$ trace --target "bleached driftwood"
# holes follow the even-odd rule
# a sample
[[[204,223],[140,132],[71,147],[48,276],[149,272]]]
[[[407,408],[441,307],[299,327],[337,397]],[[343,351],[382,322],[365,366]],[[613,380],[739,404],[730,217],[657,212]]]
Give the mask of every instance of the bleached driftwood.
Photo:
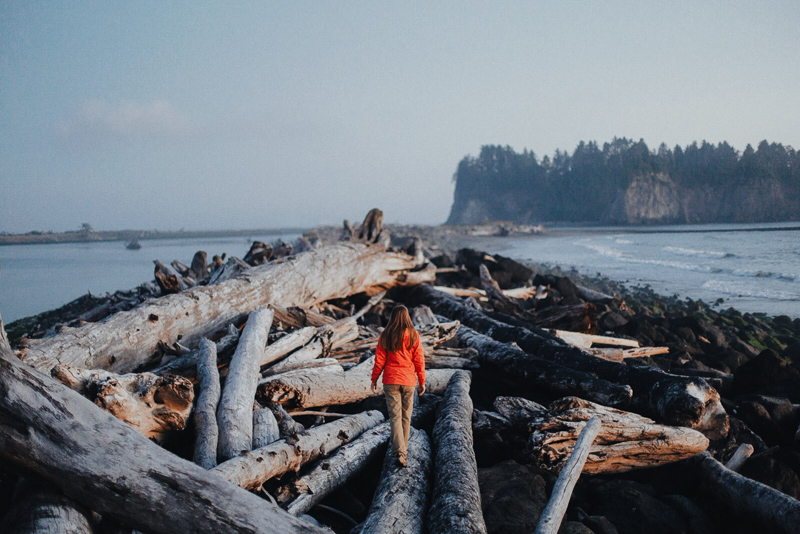
[[[29,473],[59,489],[72,499],[104,515],[108,515],[141,530],[157,533],[194,532],[205,533],[252,532],[257,533],[324,532],[308,522],[281,512],[258,497],[231,485],[198,466],[174,456],[69,388],[21,363],[5,344],[0,343],[0,416],[0,460],[15,470]]]
[[[589,349],[595,344],[630,347],[633,348],[639,348],[639,343],[635,340],[605,336],[580,333],[555,329],[550,331],[557,337],[569,344],[584,349]]]
[[[256,408],[254,405],[253,418],[253,438],[251,450],[259,449],[267,446],[277,441],[280,437],[279,427],[275,416],[271,410],[266,408]]]
[[[381,534],[391,532],[401,532],[409,534],[421,534],[425,527],[429,497],[431,464],[431,449],[427,434],[423,431],[412,428],[410,434],[406,468],[398,466],[389,447],[385,456],[379,484],[375,492],[366,518],[362,524],[353,531],[354,534]]]
[[[352,403],[374,396],[383,394],[383,387],[379,380],[377,391],[372,393],[370,377],[374,362],[374,356],[345,372],[341,366],[327,366],[288,372],[261,380],[258,389],[258,398],[263,403],[281,403],[296,408],[304,408]],[[454,370],[442,369],[432,369],[426,372],[426,389],[435,394],[444,392],[447,383]]]
[[[731,458],[726,462],[725,467],[731,471],[738,472],[747,460],[754,452],[754,448],[751,444],[745,443],[741,443]]]
[[[186,354],[168,362],[164,363],[151,371],[154,374],[161,376],[168,374],[177,374],[195,380],[197,377],[197,365],[198,361],[203,355],[201,348],[199,347]],[[217,355],[217,365],[227,364],[230,356],[238,342],[240,336],[240,332],[233,324],[229,324],[227,328],[227,333],[215,343]]]
[[[631,358],[649,357],[655,355],[665,354],[669,353],[669,347],[645,347],[641,348],[622,349],[618,348],[593,348],[583,349],[589,354],[609,361],[618,362],[622,362],[626,359]]]
[[[217,351],[216,344],[205,338],[201,340],[199,349],[200,353],[197,359],[197,372],[200,392],[197,398],[194,415],[195,431],[196,438],[193,461],[205,469],[209,469],[217,465],[217,451],[219,431],[217,425],[216,413],[221,393],[219,373],[217,367]]]
[[[224,460],[235,456],[250,449],[252,445],[253,404],[260,375],[259,370],[273,318],[273,311],[268,308],[262,308],[250,314],[235,353],[231,360],[229,371],[217,411],[217,421],[219,429],[218,457]]]
[[[474,533],[487,532],[481,509],[481,498],[478,483],[478,473],[473,444],[472,427],[471,422],[473,406],[469,393],[471,381],[471,375],[465,371],[456,371],[450,379],[442,401],[437,411],[437,415],[433,430],[434,458],[434,480],[428,529],[431,534],[457,532],[469,532]]]
[[[533,416],[528,422],[530,432],[529,445],[532,458],[539,467],[558,472],[563,466],[578,437],[584,423],[593,417],[597,417],[602,423],[598,436],[592,445],[583,470],[591,474],[624,472],[639,468],[648,468],[670,463],[691,457],[705,450],[710,441],[700,432],[683,427],[672,427],[656,424],[651,420],[636,414],[600,405],[575,397],[567,397],[555,401],[548,406],[548,410]]]
[[[180,335],[183,344],[191,346],[203,336],[226,325],[239,316],[269,304],[309,306],[317,302],[361,292],[378,292],[393,286],[431,281],[435,276],[435,266],[424,268],[413,258],[403,253],[387,251],[383,246],[354,243],[339,243],[296,255],[289,261],[275,262],[250,268],[240,276],[215,285],[195,287],[180,293],[147,301],[133,310],[118,313],[99,323],[94,323],[48,338],[32,341],[22,352],[22,358],[31,366],[48,371],[57,363],[92,369],[107,369],[122,373],[150,364],[160,342],[172,345]]]
[[[600,419],[595,416],[589,419],[582,430],[568,460],[559,474],[547,505],[543,511],[536,529],[535,534],[557,534],[565,514],[575,485],[582,471],[592,443],[600,430]]]
[[[281,487],[277,490],[279,501],[285,502],[293,498],[286,506],[287,511],[295,516],[305,513],[322,500],[335,489],[343,485],[356,474],[381,451],[381,446],[388,441],[390,430],[388,422],[384,422],[361,435],[353,441],[339,448],[330,456],[322,460],[305,475],[289,484]]]
[[[290,471],[297,471],[303,465],[315,459],[326,455],[343,444],[347,443],[384,420],[384,416],[379,411],[368,411],[312,428],[300,435],[291,443],[284,439],[234,458],[220,464],[211,471],[230,482],[246,489],[256,489],[269,479]]]
[[[102,408],[130,425],[146,437],[160,441],[167,432],[185,430],[187,420],[190,416],[194,394],[192,383],[186,378],[173,375],[157,376],[151,373],[134,373],[121,375],[101,370],[89,370],[62,365],[57,365],[52,371],[52,376],[64,384],[88,398]]]
[[[355,319],[348,318],[325,326],[318,328],[314,336],[307,344],[293,352],[289,356],[269,367],[272,373],[290,369],[297,364],[328,356],[334,348],[342,346],[358,337],[358,327]]]

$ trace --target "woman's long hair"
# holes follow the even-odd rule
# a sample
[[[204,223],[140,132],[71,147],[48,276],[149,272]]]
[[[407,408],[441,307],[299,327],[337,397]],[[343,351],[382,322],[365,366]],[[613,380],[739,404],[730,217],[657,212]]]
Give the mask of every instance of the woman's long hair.
[[[414,347],[419,341],[419,335],[413,325],[407,308],[402,305],[397,305],[392,311],[388,325],[379,337],[378,345],[383,348],[388,352],[397,352],[403,348],[404,333],[408,330],[409,334],[410,347]]]

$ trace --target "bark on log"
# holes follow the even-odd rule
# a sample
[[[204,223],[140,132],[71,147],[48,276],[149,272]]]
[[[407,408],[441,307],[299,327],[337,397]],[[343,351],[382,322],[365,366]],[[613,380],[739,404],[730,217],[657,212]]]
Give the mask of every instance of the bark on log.
[[[95,323],[45,339],[32,341],[23,354],[23,359],[31,366],[49,371],[57,362],[92,369],[109,369],[121,374],[150,364],[160,341],[170,345],[182,335],[182,343],[190,347],[203,336],[228,324],[237,317],[270,303],[306,306],[325,300],[344,297],[357,292],[378,292],[393,286],[431,281],[435,276],[435,267],[422,268],[407,254],[386,251],[382,246],[353,243],[339,243],[334,245],[299,254],[290,260],[251,268],[241,276],[213,286],[197,286],[185,292],[147,301],[133,310],[117,313],[101,323]]]
[[[225,460],[251,449],[253,426],[253,404],[260,375],[259,370],[273,318],[273,311],[268,308],[262,308],[251,313],[244,329],[236,351],[232,358],[228,374],[217,412],[217,419],[219,430],[218,457]]]
[[[89,370],[62,365],[57,365],[52,371],[51,375],[62,383],[86,397],[102,408],[130,425],[146,437],[161,441],[166,433],[185,429],[187,421],[191,413],[194,394],[192,383],[188,379],[174,375],[158,376],[151,373],[136,373],[121,375],[101,370]]]
[[[295,421],[291,415],[279,404],[272,403],[267,406],[273,412],[279,427],[279,436],[287,440],[288,443],[293,444],[298,440],[300,435],[306,434],[305,426]]]
[[[333,450],[352,440],[384,420],[384,416],[379,411],[368,411],[338,420],[307,430],[305,434],[300,435],[292,445],[286,440],[281,440],[259,449],[231,459],[215,467],[212,472],[224,479],[245,489],[257,489],[267,480],[290,471],[297,471],[306,463],[328,454]]]
[[[498,372],[506,379],[528,387],[537,387],[560,395],[578,395],[605,405],[616,406],[629,404],[632,393],[630,386],[617,384],[600,379],[591,373],[578,371],[527,353],[508,343],[502,343],[462,325],[455,338],[461,343],[478,351],[479,355],[478,360],[482,368]]]
[[[293,532],[323,532],[307,522],[280,512],[256,496],[229,484],[199,467],[174,456],[62,384],[22,364],[7,348],[0,344],[0,437],[0,460],[16,471],[34,475],[60,489],[69,497],[102,514],[106,514],[141,530],[157,533],[191,532],[206,533],[252,532],[274,533]]]
[[[457,532],[486,533],[486,528],[481,509],[481,500],[473,441],[471,420],[473,404],[469,394],[471,378],[467,371],[457,371],[450,380],[439,408],[433,430],[434,456],[434,482],[428,530],[433,534]]]
[[[280,433],[278,424],[275,416],[271,410],[266,408],[254,409],[253,416],[253,435],[252,450],[256,450],[267,446],[280,439]]]
[[[457,299],[437,291],[427,285],[421,285],[408,292],[407,300],[427,304],[435,312],[450,318],[459,320],[465,325],[502,342],[515,342],[524,351],[577,370],[594,373],[600,378],[619,384],[628,384],[633,388],[632,409],[666,424],[693,428],[702,432],[711,439],[718,439],[726,436],[729,428],[729,419],[720,401],[719,394],[702,379],[674,375],[652,368],[641,366],[629,366],[596,358],[575,347],[570,347],[543,329],[528,329],[510,325],[491,318],[476,310],[469,308]]]
[[[198,282],[206,279],[209,274],[208,270],[207,255],[206,251],[197,251],[193,257],[190,269],[191,274]]]
[[[219,430],[217,424],[216,413],[221,393],[219,373],[217,367],[217,345],[205,338],[201,340],[199,349],[200,355],[197,361],[197,371],[200,392],[197,398],[194,415],[195,431],[196,437],[193,462],[208,470],[217,465],[217,453]]]
[[[757,521],[766,532],[793,534],[800,534],[800,501],[766,485],[745,477],[725,467],[706,452],[696,456],[692,461],[700,469],[701,479],[700,490],[736,515],[743,515]]]
[[[358,231],[357,238],[360,241],[370,243],[376,241],[382,229],[383,213],[380,209],[375,208],[369,211],[360,227]]]
[[[296,496],[286,507],[287,511],[295,516],[305,513],[322,500],[333,491],[344,484],[362,470],[364,466],[381,452],[381,448],[388,440],[390,433],[389,423],[385,422],[366,432],[353,441],[339,448],[330,456],[321,461],[305,475],[290,484],[278,489],[279,501],[284,501],[291,497]]]
[[[412,428],[410,435],[406,468],[399,467],[390,451],[386,452],[379,483],[374,495],[365,521],[352,532],[356,534],[375,534],[392,533],[421,534],[424,530],[430,490],[431,450],[427,434],[423,431]]]
[[[285,404],[292,408],[305,408],[353,403],[374,396],[383,395],[383,387],[379,380],[376,393],[372,393],[370,378],[374,362],[374,355],[353,368],[345,372],[341,366],[327,366],[288,372],[263,379],[258,387],[258,398],[263,403],[276,403]],[[432,369],[426,372],[426,390],[434,394],[442,393],[446,388],[447,382],[454,371],[450,369]]]
[[[592,416],[586,423],[580,434],[574,447],[564,467],[559,474],[547,505],[543,511],[536,529],[535,534],[557,534],[565,514],[575,485],[582,471],[592,444],[600,429],[601,423],[599,418]]]
[[[530,432],[529,445],[532,458],[539,467],[556,472],[561,470],[586,421],[595,416],[603,423],[597,438],[592,445],[588,458],[583,468],[585,473],[620,473],[635,469],[659,466],[691,457],[705,450],[710,442],[700,432],[682,427],[672,427],[656,424],[651,420],[635,414],[600,405],[575,397],[567,397],[550,403],[547,411],[533,416],[528,422]]]

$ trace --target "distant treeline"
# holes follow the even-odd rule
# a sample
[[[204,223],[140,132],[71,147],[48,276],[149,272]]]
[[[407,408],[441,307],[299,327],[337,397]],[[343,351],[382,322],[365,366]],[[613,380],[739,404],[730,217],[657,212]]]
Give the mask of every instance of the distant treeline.
[[[643,223],[742,222],[793,220],[800,218],[800,153],[788,146],[762,141],[755,150],[749,145],[741,153],[726,142],[715,145],[705,142],[672,149],[663,144],[656,150],[650,150],[643,140],[636,141],[615,137],[610,143],[580,142],[572,154],[557,149],[552,159],[545,155],[540,161],[532,151],[515,152],[510,146],[484,145],[478,157],[466,156],[458,165],[454,178],[456,184],[454,202],[448,223],[473,223],[485,220],[510,220],[522,223],[558,221],[636,224]]]

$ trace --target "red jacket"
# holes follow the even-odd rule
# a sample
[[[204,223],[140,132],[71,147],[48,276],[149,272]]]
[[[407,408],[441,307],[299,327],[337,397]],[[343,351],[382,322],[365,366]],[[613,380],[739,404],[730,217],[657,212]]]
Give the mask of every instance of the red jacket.
[[[383,373],[383,384],[391,384],[407,386],[417,386],[417,377],[421,386],[425,384],[425,374],[424,355],[419,337],[415,346],[410,347],[409,330],[405,330],[403,342],[403,348],[396,352],[388,352],[379,345],[377,349],[372,374],[372,382],[376,382],[382,371]]]

